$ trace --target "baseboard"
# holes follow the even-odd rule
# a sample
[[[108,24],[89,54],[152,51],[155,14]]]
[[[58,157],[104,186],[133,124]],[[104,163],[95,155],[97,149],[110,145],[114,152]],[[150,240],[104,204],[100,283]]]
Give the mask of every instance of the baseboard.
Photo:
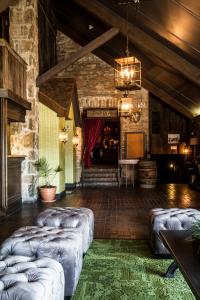
[[[75,187],[77,186],[76,183],[69,183],[71,184],[67,183],[66,182],[65,187],[66,191],[72,191],[77,188]]]
[[[65,190],[61,192],[56,194],[56,200],[60,200],[65,197],[66,193]]]

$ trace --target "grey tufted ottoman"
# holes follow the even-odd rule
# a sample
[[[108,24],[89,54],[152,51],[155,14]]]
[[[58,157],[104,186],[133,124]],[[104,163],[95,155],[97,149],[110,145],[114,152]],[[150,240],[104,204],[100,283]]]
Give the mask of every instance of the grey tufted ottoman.
[[[196,220],[200,219],[200,211],[193,209],[187,208],[189,209],[172,208],[168,209],[158,208],[150,211],[149,223],[150,237],[150,241],[151,247],[155,255],[169,255],[168,251],[160,239],[159,235],[159,231],[162,230],[187,230],[191,228],[193,224]]]
[[[64,300],[64,274],[62,266],[59,263],[52,259],[48,258],[35,259],[30,257],[20,256],[0,256],[0,299],[3,300]]]
[[[58,207],[55,207],[47,209],[46,210],[39,214],[39,215],[36,221],[36,224],[41,227],[44,226],[50,226],[58,228],[73,228],[80,232],[81,232],[83,239],[83,252],[86,253],[93,239],[94,229],[94,216],[92,210],[87,208],[83,208],[65,207],[64,208]]]
[[[60,262],[63,268],[65,277],[65,296],[72,296],[76,288],[82,267],[83,254],[82,245],[82,237],[80,233],[76,232],[72,229],[60,229],[49,227],[45,227],[41,228],[34,226],[30,226],[26,227],[23,227],[14,232],[8,239],[3,242],[0,248],[0,255],[17,255],[33,257],[39,258],[46,257],[52,258]]]

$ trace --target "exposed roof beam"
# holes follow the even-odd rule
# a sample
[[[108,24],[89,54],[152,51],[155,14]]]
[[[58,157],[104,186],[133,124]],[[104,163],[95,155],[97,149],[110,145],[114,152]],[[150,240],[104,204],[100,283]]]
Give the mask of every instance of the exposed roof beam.
[[[177,100],[164,90],[160,88],[157,84],[152,81],[151,81],[145,77],[143,77],[143,83],[142,81],[143,86],[153,94],[156,96],[165,103],[188,118],[191,119],[193,118],[193,114],[183,105],[180,104]]]
[[[44,93],[40,91],[39,91],[38,95],[39,99],[40,102],[48,107],[52,110],[57,113],[58,117],[63,117],[67,118],[67,109],[65,109],[59,104],[54,100],[48,96]]]
[[[174,96],[174,92],[169,90],[169,87],[160,87],[158,82],[152,82],[152,78],[150,78],[149,74],[143,68],[142,73],[142,78],[143,78],[142,82],[143,86],[156,96],[162,101],[170,106],[177,111],[178,111],[188,118],[192,118],[193,116],[188,108],[183,104],[177,100],[176,100]],[[76,32],[71,28],[69,26],[65,26],[61,23],[58,23],[58,27],[62,32],[78,42],[84,43],[84,39],[76,30]],[[105,50],[101,48],[96,49],[92,52],[99,57],[113,67],[114,67],[114,58]],[[115,46],[111,51],[114,56],[116,55],[120,56],[120,53],[116,53],[116,51],[120,51]],[[144,56],[145,60],[146,62],[146,58]]]
[[[18,0],[3,0],[1,1],[0,2],[0,13],[6,9],[10,6],[16,4]]]
[[[80,49],[75,53],[65,60],[60,62],[49,70],[37,78],[37,86],[39,86],[47,81],[56,75],[60,72],[65,69],[78,60],[91,52],[105,43],[109,40],[111,39],[119,33],[119,30],[116,28],[112,28],[107,31],[92,41],[88,43],[88,44]]]
[[[159,98],[160,100],[168,105],[188,118],[192,120],[193,116],[189,109],[182,104],[172,96],[171,96],[169,92],[165,91],[164,89],[159,87],[156,83],[149,79],[146,73],[147,72],[143,72],[142,82],[142,86],[150,92]],[[113,66],[113,58],[101,49],[98,49],[95,51],[96,55],[97,55],[105,61],[112,66]]]
[[[193,65],[183,58],[174,52],[166,46],[143,31],[135,25],[129,23],[129,37],[130,41],[145,52],[158,58],[166,63],[181,74],[196,84],[200,86],[200,69]],[[127,20],[121,17],[110,9],[96,0],[72,0],[94,15],[104,22],[104,23],[114,27],[118,28],[123,35],[127,35]]]

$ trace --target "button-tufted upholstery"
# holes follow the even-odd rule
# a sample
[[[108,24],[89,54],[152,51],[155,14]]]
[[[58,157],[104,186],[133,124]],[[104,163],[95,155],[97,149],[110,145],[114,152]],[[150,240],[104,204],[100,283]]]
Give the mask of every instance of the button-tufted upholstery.
[[[162,242],[159,236],[159,231],[162,230],[187,230],[191,228],[193,224],[196,220],[200,219],[200,211],[193,209],[190,208],[186,209],[174,208],[168,209],[158,208],[150,211],[149,223],[150,237],[150,242],[153,252],[157,255],[168,255],[169,253],[168,251]]]
[[[32,257],[18,256],[0,256],[0,299],[3,300],[64,300],[64,274],[62,266],[57,262],[53,259],[47,258],[36,259]]]
[[[62,229],[47,227],[40,228],[36,226],[29,226],[27,227],[23,227],[14,232],[8,239],[3,242],[0,248],[0,255],[19,255],[39,258],[43,257],[47,257],[52,258],[60,262],[63,268],[65,277],[65,296],[71,296],[74,292],[76,288],[82,267],[82,259],[83,255],[82,242],[82,235],[78,232],[71,229],[66,228]]]
[[[65,207],[64,208],[58,207],[54,207],[45,210],[39,215],[36,221],[37,226],[41,227],[44,226],[50,226],[58,228],[75,228],[80,232],[81,232],[83,239],[83,250],[85,254],[87,251],[93,239],[94,227],[94,216],[92,210],[87,208],[83,208]]]

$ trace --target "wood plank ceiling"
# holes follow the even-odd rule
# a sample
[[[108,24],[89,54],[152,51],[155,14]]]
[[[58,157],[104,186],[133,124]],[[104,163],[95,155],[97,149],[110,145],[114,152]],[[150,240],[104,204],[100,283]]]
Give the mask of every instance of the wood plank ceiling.
[[[130,47],[131,53],[141,60],[142,64],[142,79],[143,86],[156,96],[186,116],[190,117],[200,114],[200,34],[199,30],[200,20],[200,1],[192,0],[141,0],[136,20],[136,4],[132,3],[128,6],[129,16],[129,31]],[[120,33],[93,52],[102,59],[113,66],[114,58],[124,56],[125,46],[125,38],[127,30],[126,13],[126,6],[117,4],[120,1],[110,0],[67,0],[51,0],[55,13],[58,29],[83,46],[96,38],[110,28],[115,27],[119,28]],[[93,26],[92,30],[89,29],[89,25]]]
[[[39,93],[39,98],[40,102],[47,106],[51,109],[57,113],[58,117],[63,117],[66,119],[68,119],[71,103],[72,103],[75,121],[75,126],[80,127],[81,127],[81,120],[79,107],[78,100],[77,89],[75,80],[71,78],[52,78],[52,79],[45,83],[40,86]],[[59,92],[62,91],[62,93]]]

